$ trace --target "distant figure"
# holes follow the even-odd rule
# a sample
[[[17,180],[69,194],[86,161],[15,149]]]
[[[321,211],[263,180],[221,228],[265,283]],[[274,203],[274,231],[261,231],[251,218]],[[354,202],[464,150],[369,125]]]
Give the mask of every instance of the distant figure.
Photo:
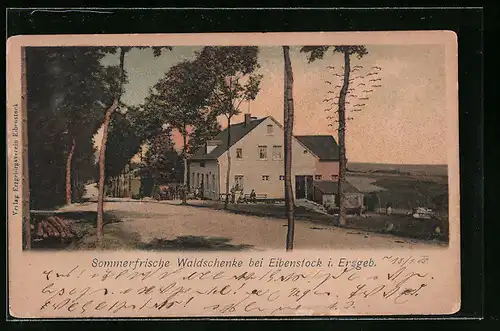
[[[235,199],[236,193],[235,187],[233,186],[230,191],[231,197],[231,203],[235,203]]]
[[[386,214],[389,215],[393,214],[392,213],[392,209],[391,204],[387,204],[386,210]]]
[[[253,188],[250,194],[250,200],[251,202],[255,202],[256,200],[256,194],[254,189]]]

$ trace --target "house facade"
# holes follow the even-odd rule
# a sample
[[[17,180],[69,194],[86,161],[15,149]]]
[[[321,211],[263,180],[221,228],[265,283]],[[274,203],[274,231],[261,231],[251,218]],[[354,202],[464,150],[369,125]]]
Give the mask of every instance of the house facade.
[[[138,165],[134,163],[130,163],[132,164],[127,164],[120,175],[115,177],[111,178],[106,186],[106,195],[113,197],[123,197],[132,198],[132,197],[140,194],[141,186],[141,177],[138,170]]]
[[[243,122],[231,125],[231,137],[230,148],[227,150],[227,128],[211,141],[207,141],[204,147],[194,153],[189,160],[190,190],[199,189],[205,198],[217,200],[224,194],[231,194],[226,189],[226,177],[228,166],[228,152],[231,158],[229,181],[230,192],[233,187],[247,194],[254,190],[257,195],[262,195],[274,199],[284,199],[284,155],[283,140],[284,134],[283,127],[271,116],[258,119],[246,114]],[[307,198],[311,200],[314,193],[313,184],[314,180],[327,180],[334,181],[338,180],[339,164],[338,146],[332,136],[294,136],[292,140],[292,185],[295,198]]]

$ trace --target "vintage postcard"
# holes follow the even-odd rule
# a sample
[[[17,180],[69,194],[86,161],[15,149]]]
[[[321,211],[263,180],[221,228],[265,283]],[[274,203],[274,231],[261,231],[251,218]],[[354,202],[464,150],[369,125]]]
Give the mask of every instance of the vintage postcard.
[[[452,314],[460,310],[460,254],[457,38],[451,31],[403,31],[399,32],[251,33],[118,35],[44,35],[11,37],[7,43],[8,229],[8,288],[10,314],[17,318],[147,318],[356,316]]]

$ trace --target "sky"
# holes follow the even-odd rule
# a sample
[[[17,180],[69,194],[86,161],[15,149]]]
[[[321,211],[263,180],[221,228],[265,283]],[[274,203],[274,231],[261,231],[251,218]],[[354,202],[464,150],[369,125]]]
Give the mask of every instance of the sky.
[[[363,66],[352,74],[353,80],[347,115],[353,118],[346,123],[346,153],[349,162],[405,164],[446,164],[446,134],[447,130],[445,101],[445,45],[365,45],[369,53],[362,58],[352,57],[351,66]],[[324,110],[330,106],[322,100],[338,95],[340,78],[334,74],[343,74],[343,58],[341,54],[328,51],[322,59],[309,64],[305,53],[300,53],[300,47],[290,47],[290,53],[294,78],[293,93],[295,110],[294,135],[332,135],[337,139],[336,124],[328,117],[337,115]],[[138,105],[143,102],[149,90],[168,70],[171,66],[185,59],[192,59],[201,47],[179,46],[155,58],[151,49],[133,50],[126,55],[125,64],[129,79],[123,99],[127,104]],[[263,76],[260,92],[255,100],[241,105],[242,114],[233,119],[233,124],[241,121],[246,111],[257,117],[272,116],[283,124],[283,55],[281,46],[271,47],[259,47],[259,71]],[[103,65],[118,65],[118,56],[109,55],[103,61]],[[382,86],[370,88],[374,92],[364,92],[371,83]],[[375,77],[381,81],[368,82]],[[375,71],[377,75],[364,76]],[[95,139],[100,142],[100,132]],[[179,137],[175,137],[175,142],[180,143]],[[371,68],[375,66],[382,69]],[[333,93],[328,93],[333,88]]]

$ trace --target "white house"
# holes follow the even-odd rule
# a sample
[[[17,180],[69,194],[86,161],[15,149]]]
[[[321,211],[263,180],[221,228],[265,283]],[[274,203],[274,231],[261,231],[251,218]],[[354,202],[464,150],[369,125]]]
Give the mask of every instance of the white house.
[[[245,194],[249,194],[253,189],[257,195],[265,195],[269,198],[280,199],[284,198],[284,151],[283,146],[284,136],[283,127],[271,116],[257,119],[246,113],[244,122],[231,125],[231,137],[229,151],[227,147],[228,132],[227,128],[211,141],[207,141],[204,147],[194,153],[190,158],[189,176],[191,189],[200,188],[205,198],[216,200],[226,193],[227,153],[231,154],[231,166],[229,180],[229,186],[242,188]],[[292,184],[295,197],[313,199],[313,182],[322,180],[337,181],[339,169],[339,149],[334,137],[326,135],[318,136],[294,136],[292,143]]]

